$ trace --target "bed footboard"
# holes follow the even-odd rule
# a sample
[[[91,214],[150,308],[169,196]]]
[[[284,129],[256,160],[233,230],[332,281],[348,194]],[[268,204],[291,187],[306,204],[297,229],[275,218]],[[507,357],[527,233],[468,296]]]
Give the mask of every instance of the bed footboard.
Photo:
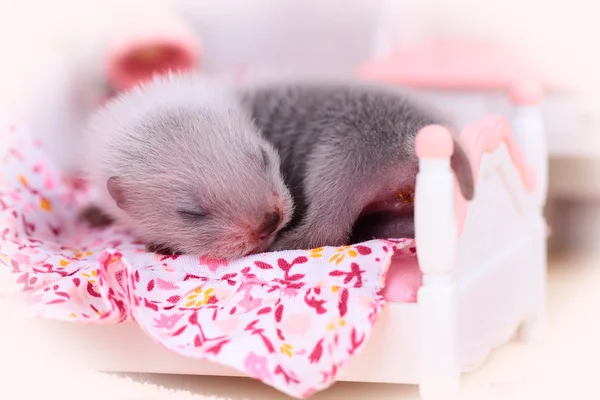
[[[458,137],[472,164],[475,181],[475,198],[469,203],[463,198],[450,165],[453,143],[451,132],[440,126],[427,126],[417,136],[417,151],[419,166],[415,199],[415,221],[417,253],[424,283],[418,293],[420,321],[420,391],[424,399],[448,399],[457,394],[461,372],[480,365],[492,348],[510,339],[519,325],[523,324],[525,337],[539,327],[545,304],[546,228],[543,213],[547,183],[547,155],[539,105],[541,101],[541,90],[535,85],[516,85],[511,94],[515,111],[512,124],[503,116],[489,115],[464,129]]]

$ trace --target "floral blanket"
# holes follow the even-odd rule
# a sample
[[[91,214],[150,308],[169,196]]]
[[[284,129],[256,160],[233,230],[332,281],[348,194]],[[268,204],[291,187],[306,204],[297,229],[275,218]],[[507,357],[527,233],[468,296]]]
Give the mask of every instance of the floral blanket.
[[[382,294],[387,270],[394,252],[414,256],[413,240],[375,240],[352,246],[259,254],[228,262],[215,262],[188,256],[162,256],[144,251],[144,246],[134,241],[125,229],[115,226],[102,230],[92,230],[76,220],[77,211],[90,199],[84,183],[64,178],[25,129],[12,125],[8,127],[10,143],[0,155],[0,290],[4,289],[6,295],[25,295],[27,310],[37,317],[91,323],[118,323],[133,319],[147,335],[165,347],[184,356],[216,362],[239,370],[294,397],[304,398],[331,385],[345,364],[365,346],[385,302]]]

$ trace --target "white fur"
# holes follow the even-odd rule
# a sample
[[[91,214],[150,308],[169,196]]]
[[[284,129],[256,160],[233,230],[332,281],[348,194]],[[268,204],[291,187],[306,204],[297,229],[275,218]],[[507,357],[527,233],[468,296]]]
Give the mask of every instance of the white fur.
[[[292,200],[280,174],[278,154],[256,129],[248,113],[241,105],[234,89],[223,82],[193,73],[184,73],[159,77],[110,101],[93,116],[85,136],[87,163],[85,169],[93,187],[97,192],[100,206],[118,220],[131,226],[142,240],[153,244],[157,242],[178,247],[179,251],[199,253],[210,250],[210,256],[241,256],[256,246],[247,232],[257,232],[267,213],[280,209],[283,225],[288,222],[292,208]],[[126,211],[118,207],[107,188],[107,180],[113,176],[123,179],[133,206]],[[176,210],[195,210],[199,208],[208,208],[212,217],[196,224],[182,221]],[[268,168],[261,167],[261,150],[268,159]]]

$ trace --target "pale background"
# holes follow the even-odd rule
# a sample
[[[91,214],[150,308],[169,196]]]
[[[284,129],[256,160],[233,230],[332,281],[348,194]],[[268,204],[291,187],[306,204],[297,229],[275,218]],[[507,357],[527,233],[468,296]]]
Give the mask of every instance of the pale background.
[[[83,111],[93,108],[93,102],[87,97],[58,96],[67,85],[86,86],[86,73],[98,66],[107,37],[114,27],[136,16],[136,7],[156,1],[70,0],[0,0],[0,120],[7,115],[42,115],[34,129],[45,129],[56,138],[55,146],[66,146],[70,136],[81,128],[84,120],[66,112],[74,103]],[[381,0],[181,0],[176,1],[201,37],[206,54],[205,68],[216,71],[241,62],[249,62],[258,68],[350,73],[370,54]],[[578,393],[584,398],[599,398],[595,384],[597,365],[591,364],[600,357],[598,349],[599,290],[600,278],[598,258],[581,254],[553,259],[550,276],[551,334],[544,343],[531,347],[515,344],[494,353],[490,365],[467,378],[475,398],[482,399],[481,390],[494,383],[498,393],[513,390],[514,384],[545,389],[554,395],[545,398],[575,398]],[[593,1],[485,0],[401,1],[407,7],[399,18],[399,24],[414,36],[421,33],[419,26],[406,26],[412,17],[426,11],[434,30],[439,33],[493,36],[515,41],[548,66],[574,80],[578,90],[595,96],[600,87],[598,44],[600,26],[597,22],[600,6]],[[258,383],[246,380],[202,377],[135,376],[135,381],[78,370],[61,375],[69,360],[67,347],[46,348],[43,328],[17,328],[9,315],[1,318],[2,334],[0,342],[0,398],[15,399],[165,399],[194,398],[269,399],[282,397]],[[314,399],[414,398],[417,389],[409,387],[341,384]],[[598,198],[587,193],[583,185],[584,207],[559,208],[557,213],[576,227],[591,226]],[[558,162],[553,169],[555,182],[591,179],[588,164]],[[560,240],[579,243],[586,230],[574,230]],[[38,381],[27,378],[26,371],[37,376]],[[3,304],[3,311],[13,311],[13,307]]]

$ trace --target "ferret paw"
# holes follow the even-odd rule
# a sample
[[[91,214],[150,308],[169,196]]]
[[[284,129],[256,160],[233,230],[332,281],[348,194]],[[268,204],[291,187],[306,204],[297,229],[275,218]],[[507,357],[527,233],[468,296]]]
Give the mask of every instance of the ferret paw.
[[[106,213],[99,207],[95,205],[90,205],[85,207],[79,215],[79,220],[83,221],[93,228],[102,228],[112,224],[114,222],[112,217]]]

